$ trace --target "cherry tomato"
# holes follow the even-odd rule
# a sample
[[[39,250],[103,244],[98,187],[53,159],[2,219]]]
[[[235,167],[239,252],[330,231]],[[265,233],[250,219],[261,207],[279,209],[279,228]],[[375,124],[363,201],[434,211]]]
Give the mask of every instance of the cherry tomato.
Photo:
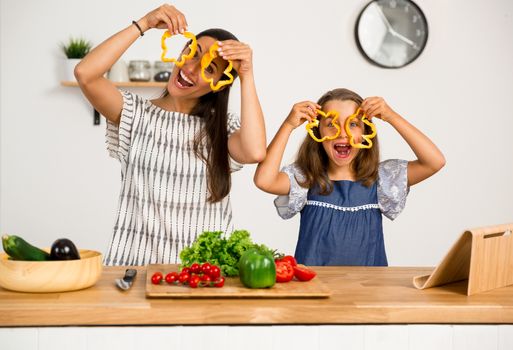
[[[285,255],[285,256],[276,260],[277,261],[281,261],[290,263],[292,267],[296,266],[297,264],[297,262],[295,258],[291,255]]]
[[[205,274],[203,274],[202,276],[201,274],[200,280],[206,282],[207,282],[207,286],[212,280],[212,279],[209,275]]]
[[[300,281],[308,281],[312,279],[316,276],[316,272],[303,265],[299,264],[298,265],[293,267],[294,271],[294,276]]]
[[[225,278],[221,276],[222,277],[220,277],[214,281],[214,286],[218,288],[219,288],[223,287],[225,282]]]
[[[205,274],[210,275],[211,269],[211,264],[207,262],[206,262],[201,265],[201,271]]]
[[[171,272],[165,275],[165,281],[170,284],[172,284],[177,281],[178,281],[179,274],[176,272]]]
[[[201,273],[201,268],[199,264],[197,263],[193,263],[190,267],[190,271],[197,274]]]
[[[160,272],[156,272],[152,275],[151,280],[152,284],[158,285],[159,284],[160,284],[163,278],[163,274]]]
[[[288,282],[292,280],[294,276],[294,270],[293,266],[289,263],[284,261],[278,261],[274,264],[276,264],[276,282],[282,283],[283,282]]]
[[[191,269],[188,267],[184,267],[184,269],[183,267],[181,271],[182,273],[186,272],[184,273],[189,273],[189,274],[191,273]]]
[[[221,272],[220,268],[216,265],[212,265],[210,271],[210,277],[214,280],[220,277],[221,273]]]
[[[200,281],[200,277],[197,275],[193,275],[189,278],[188,282],[190,287],[193,288],[197,288]]]
[[[179,274],[178,281],[183,284],[184,284],[189,280],[190,276],[191,275],[187,272],[182,272]]]

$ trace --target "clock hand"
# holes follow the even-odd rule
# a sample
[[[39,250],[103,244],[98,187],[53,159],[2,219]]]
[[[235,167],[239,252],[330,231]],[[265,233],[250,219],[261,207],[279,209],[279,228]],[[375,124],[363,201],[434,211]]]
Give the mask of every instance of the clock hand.
[[[376,3],[375,7],[379,16],[382,20],[385,25],[389,31],[393,31],[393,29],[387,18],[383,12],[382,8],[378,5]]]
[[[397,32],[393,29],[391,29],[389,30],[390,34],[403,41],[414,48],[414,49],[418,50],[418,47],[415,42],[414,42],[408,38]]]
[[[379,5],[376,4],[375,8],[376,8],[378,14],[387,28],[387,29],[390,33],[390,34],[403,41],[417,50],[419,49],[417,45],[411,40],[395,31],[392,26],[389,22],[382,9]]]

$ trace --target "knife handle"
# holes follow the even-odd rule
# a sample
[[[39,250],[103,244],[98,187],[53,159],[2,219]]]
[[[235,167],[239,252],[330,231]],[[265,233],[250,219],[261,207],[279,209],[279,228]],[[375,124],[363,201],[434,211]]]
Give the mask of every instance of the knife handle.
[[[133,269],[127,269],[123,278],[124,281],[127,282],[131,282],[135,279],[137,272],[137,270]]]

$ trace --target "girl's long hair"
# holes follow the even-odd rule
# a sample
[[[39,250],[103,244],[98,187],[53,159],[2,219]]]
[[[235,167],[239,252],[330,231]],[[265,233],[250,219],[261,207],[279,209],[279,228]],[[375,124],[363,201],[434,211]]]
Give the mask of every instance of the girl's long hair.
[[[196,156],[205,162],[207,169],[207,188],[209,192],[208,202],[216,202],[220,201],[229,194],[231,187],[231,179],[228,146],[228,132],[227,128],[228,118],[228,102],[231,85],[229,85],[217,92],[212,91],[200,97],[198,102],[189,113],[199,117],[204,121],[201,131],[194,137],[193,149]],[[196,36],[197,39],[206,36],[211,37],[219,41],[228,40],[239,40],[231,33],[222,29],[215,28],[203,31]],[[236,78],[238,73],[234,70],[230,73]],[[166,89],[164,96],[169,94]]]
[[[333,191],[333,185],[328,176],[328,171],[329,159],[321,143],[314,141],[308,134],[301,145],[297,155],[296,164],[305,176],[305,181],[299,182],[302,187],[309,188],[318,187],[320,194],[327,195]],[[376,181],[378,173],[379,157],[379,148],[378,137],[372,138],[373,146],[369,149],[360,149],[357,155],[351,164],[352,169],[355,175],[355,179],[368,187]],[[323,107],[330,100],[353,101],[359,106],[363,101],[362,97],[350,90],[342,88],[338,88],[327,92],[316,102]],[[371,130],[369,126],[365,125],[364,134],[370,134]],[[317,127],[314,131],[317,137],[321,138]]]

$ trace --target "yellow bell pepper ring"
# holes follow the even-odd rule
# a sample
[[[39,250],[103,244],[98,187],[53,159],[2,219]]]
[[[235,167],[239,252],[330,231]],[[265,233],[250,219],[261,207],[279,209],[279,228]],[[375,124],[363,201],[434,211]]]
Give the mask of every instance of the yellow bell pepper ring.
[[[375,125],[370,121],[367,118],[366,114],[358,108],[355,113],[347,117],[344,127],[347,134],[349,138],[350,145],[355,148],[370,149],[373,145],[372,141],[371,139],[375,137],[377,133]],[[371,134],[366,134],[362,135],[362,139],[368,143],[366,144],[360,143],[356,144],[354,141],[354,137],[352,133],[351,134],[350,124],[353,119],[356,119],[360,117],[362,122],[367,125],[371,128],[372,132]]]
[[[176,66],[181,67],[183,66],[186,60],[192,58],[196,54],[197,48],[197,41],[196,36],[192,33],[188,32],[184,32],[182,35],[187,38],[191,39],[191,44],[189,45],[190,51],[188,54],[183,54],[179,61],[175,58],[166,58],[167,50],[166,40],[173,35],[167,29],[162,36],[161,41],[162,52],[161,57],[162,62],[174,62]]]
[[[325,112],[321,110],[316,110],[317,114],[325,118],[332,116],[334,117],[331,122],[337,130],[336,134],[332,136],[325,136],[319,140],[315,134],[313,128],[318,127],[320,123],[319,119],[316,119],[311,122],[306,124],[306,129],[309,134],[314,141],[319,142],[323,142],[327,140],[333,140],[339,137],[341,132],[341,128],[338,123],[339,113],[335,111],[331,111]]]
[[[230,73],[233,68],[233,62],[229,59],[227,68],[222,73],[228,77],[228,79],[218,81],[217,84],[214,84],[214,79],[206,76],[205,71],[208,67],[214,58],[218,57],[218,51],[217,51],[219,47],[217,43],[215,43],[209,48],[208,52],[203,55],[201,62],[201,76],[204,81],[210,84],[210,86],[213,91],[217,91],[222,87],[228,85],[232,83],[234,79],[233,75]]]

